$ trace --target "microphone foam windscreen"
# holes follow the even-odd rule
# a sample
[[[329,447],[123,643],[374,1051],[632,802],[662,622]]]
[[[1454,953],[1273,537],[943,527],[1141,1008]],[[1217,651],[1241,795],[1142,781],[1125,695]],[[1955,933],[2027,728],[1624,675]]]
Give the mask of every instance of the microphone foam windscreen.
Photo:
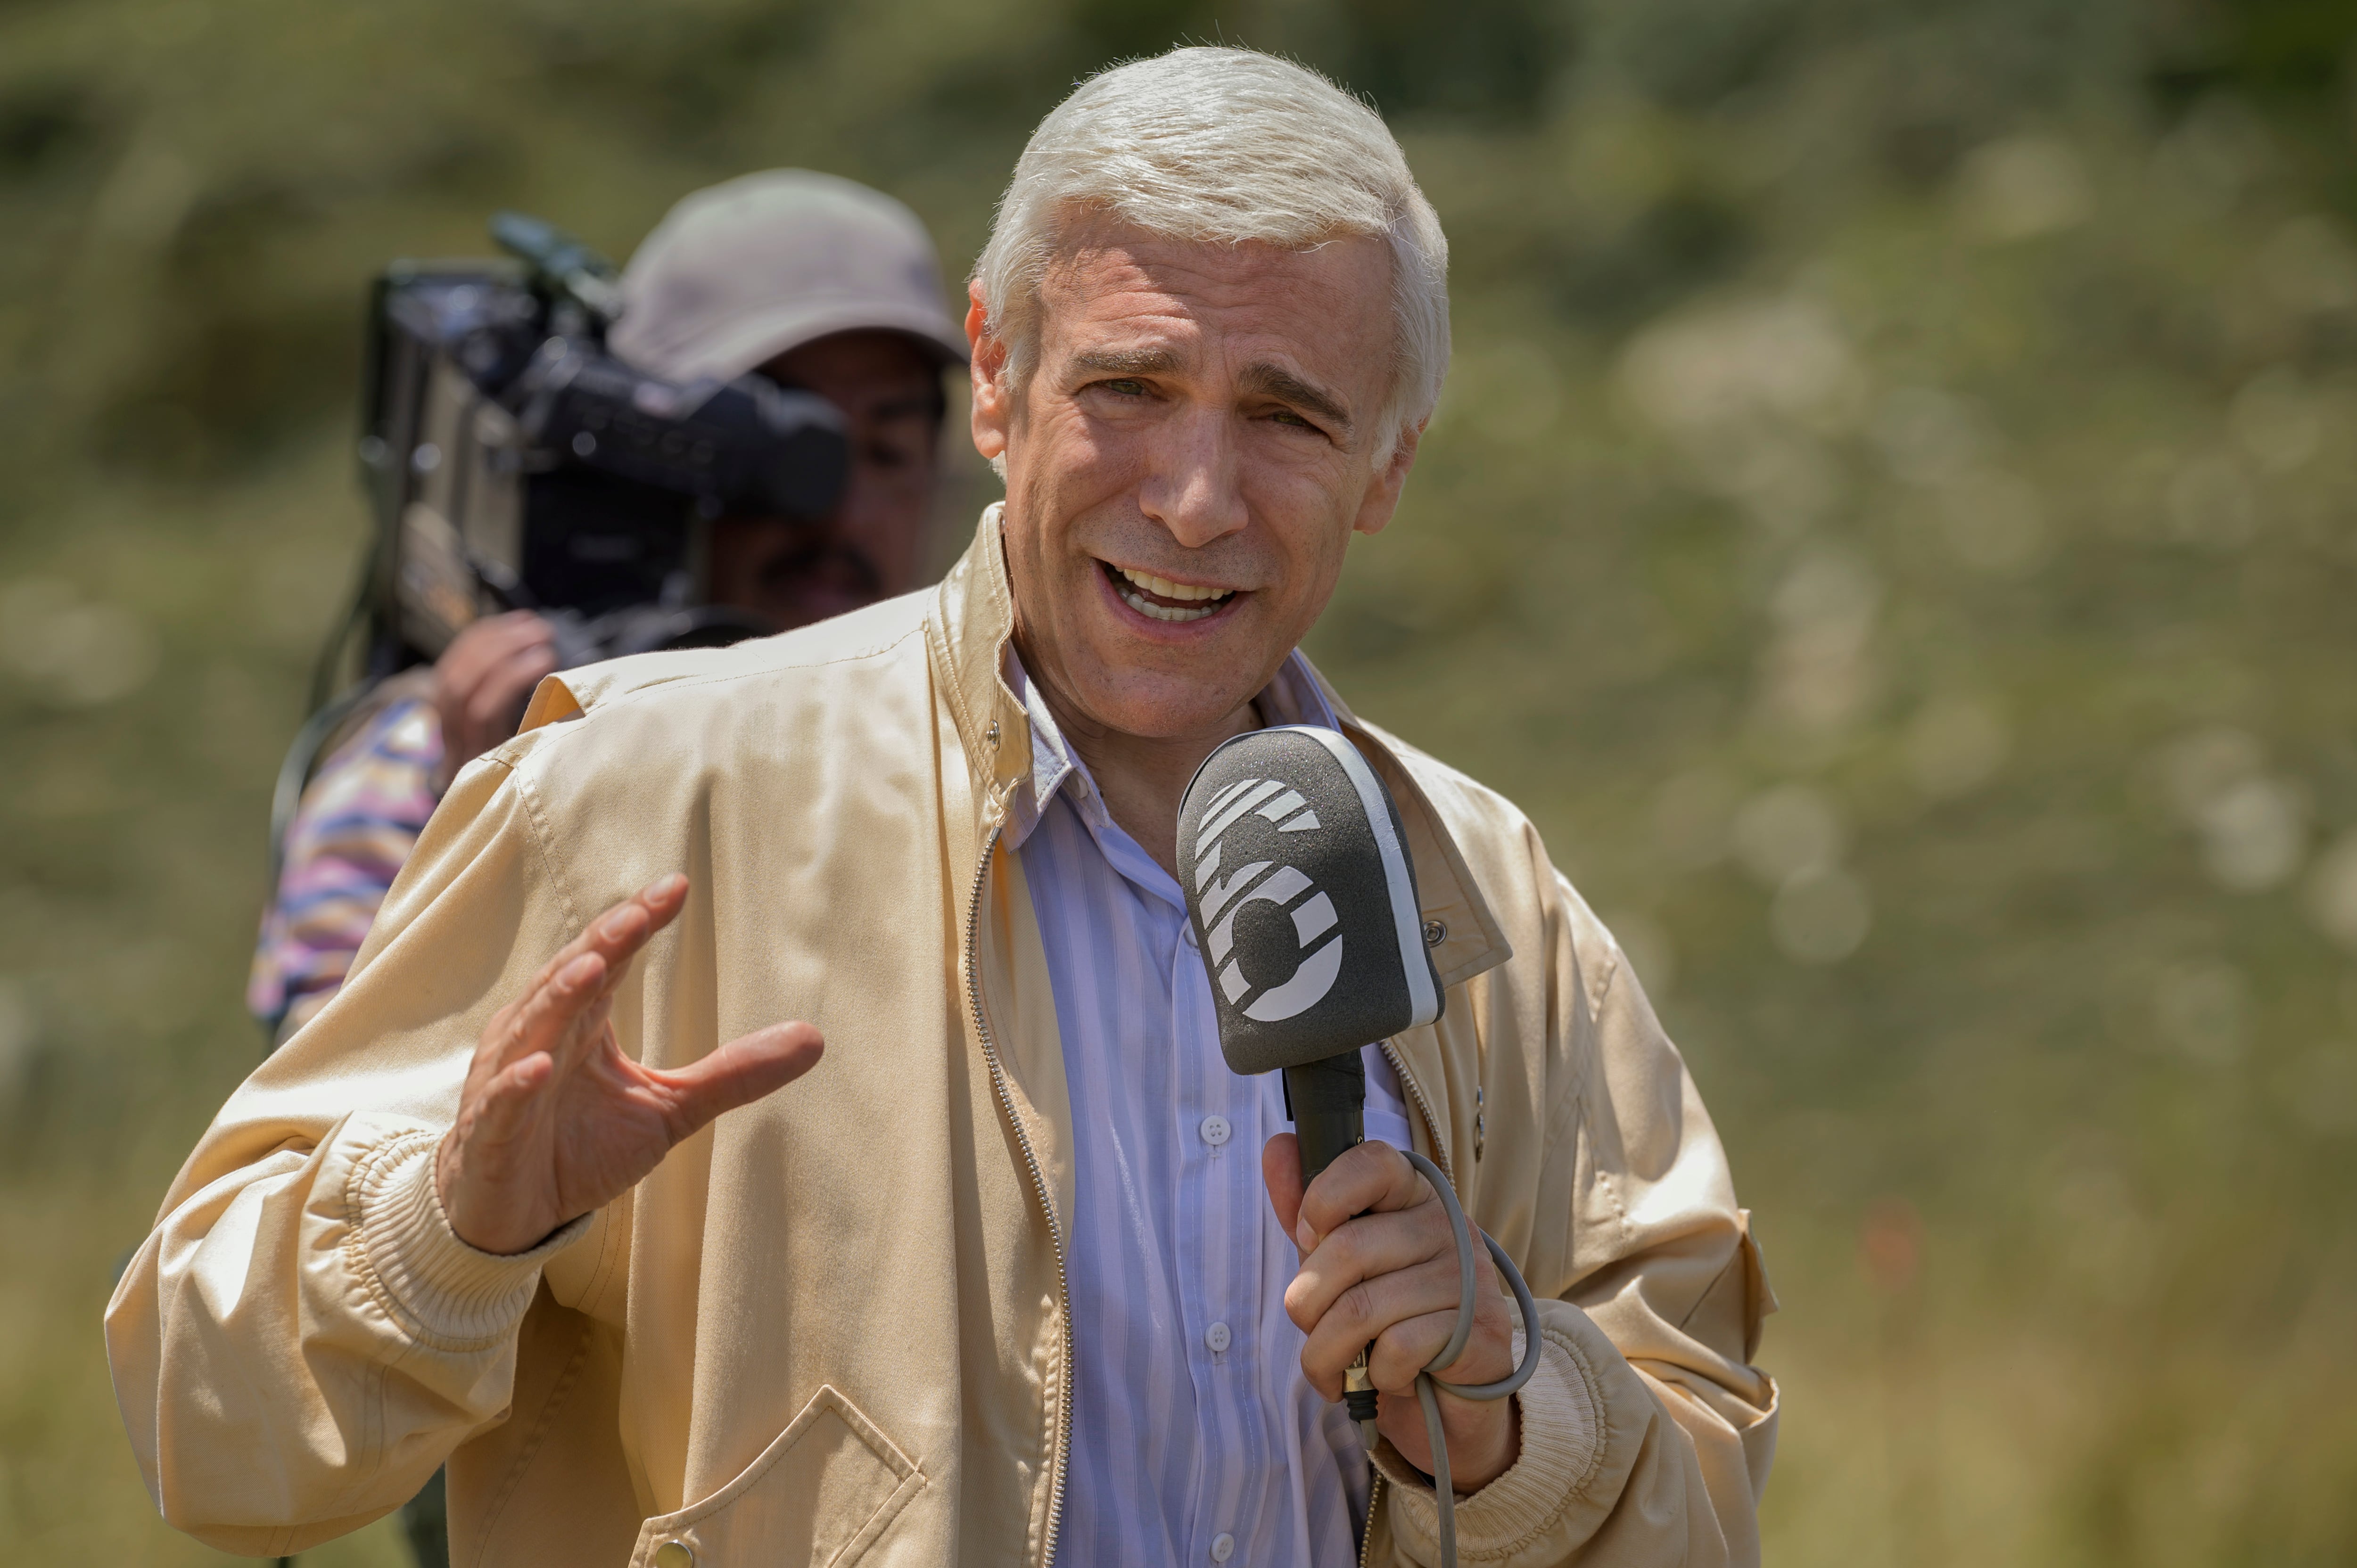
[[[1251,732],[1226,742],[1206,759],[1188,787],[1179,812],[1178,854],[1189,916],[1211,981],[1223,1054],[1232,1071],[1250,1074],[1325,1059],[1437,1019],[1443,996],[1427,950],[1404,832],[1390,792],[1350,741],[1333,730],[1296,725]]]

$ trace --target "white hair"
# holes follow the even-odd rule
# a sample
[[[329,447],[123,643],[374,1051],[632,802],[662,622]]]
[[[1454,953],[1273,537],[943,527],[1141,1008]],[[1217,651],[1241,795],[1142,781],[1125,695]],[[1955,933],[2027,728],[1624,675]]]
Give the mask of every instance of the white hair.
[[[996,209],[992,233],[974,269],[993,334],[1008,347],[1004,382],[1019,387],[1038,345],[1039,287],[1069,222],[1096,213],[1168,238],[1212,242],[1260,242],[1298,251],[1340,237],[1382,236],[1391,250],[1395,327],[1391,388],[1376,424],[1378,461],[1388,456],[1400,435],[1430,417],[1449,358],[1446,239],[1397,143],[1375,111],[1311,70],[1265,54],[1235,48],[1188,47],[1103,71],[1084,81],[1035,131]]]

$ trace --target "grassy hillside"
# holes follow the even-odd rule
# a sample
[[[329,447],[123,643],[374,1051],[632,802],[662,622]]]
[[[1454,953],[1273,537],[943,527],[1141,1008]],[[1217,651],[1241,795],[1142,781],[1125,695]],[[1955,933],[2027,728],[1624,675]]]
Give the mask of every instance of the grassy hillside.
[[[364,528],[349,458],[361,282],[387,256],[476,252],[491,207],[535,209],[622,255],[678,193],[743,168],[800,163],[869,179],[914,204],[962,268],[1026,132],[1078,72],[1186,37],[1294,51],[1372,96],[1399,129],[1454,241],[1458,366],[1398,523],[1358,554],[1312,650],[1364,711],[1512,792],[1631,951],[1715,1108],[1784,1304],[1764,1352],[1789,1401],[1767,1529],[1777,1563],[2321,1564],[2357,1556],[2357,1244],[2343,1211],[2357,1144],[2357,236],[2349,4],[2104,0],[1526,0],[1188,3],[425,0],[402,7],[269,0],[14,0],[0,8],[0,1541],[25,1559],[176,1563],[213,1560],[154,1520],[116,1424],[96,1327],[110,1277],[191,1141],[260,1047],[237,998],[262,886],[267,788]],[[381,1527],[308,1561],[394,1563]],[[957,527],[990,488],[963,466]]]

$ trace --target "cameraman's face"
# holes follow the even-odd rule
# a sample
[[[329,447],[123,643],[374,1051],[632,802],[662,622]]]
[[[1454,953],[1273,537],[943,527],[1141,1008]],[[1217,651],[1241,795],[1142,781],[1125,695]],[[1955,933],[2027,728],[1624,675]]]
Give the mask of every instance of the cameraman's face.
[[[844,498],[830,516],[813,521],[731,516],[714,522],[711,542],[711,595],[714,602],[751,612],[787,629],[848,611],[917,586],[938,465],[941,373],[926,353],[898,333],[856,330],[830,336],[790,351],[762,368],[762,372],[788,388],[816,392],[842,410],[847,423],[851,464]]]

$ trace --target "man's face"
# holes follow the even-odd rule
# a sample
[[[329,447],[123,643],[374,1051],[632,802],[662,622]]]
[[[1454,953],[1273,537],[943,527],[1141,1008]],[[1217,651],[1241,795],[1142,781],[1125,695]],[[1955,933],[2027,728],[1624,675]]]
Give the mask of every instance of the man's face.
[[[711,538],[711,593],[714,602],[752,612],[784,630],[854,609],[914,586],[924,562],[924,536],[937,476],[940,398],[939,372],[930,358],[905,337],[886,331],[853,331],[823,338],[786,353],[762,369],[781,385],[821,394],[843,412],[848,425],[850,468],[844,497],[828,517],[805,522],[775,518],[726,517],[714,522]]]
[[[976,303],[967,324],[975,339],[974,435],[985,456],[1006,456],[1008,497],[1005,539],[1026,669],[1079,724],[1142,738],[1185,738],[1223,726],[1265,685],[1329,602],[1352,532],[1376,532],[1389,519],[1414,454],[1413,431],[1380,463],[1378,413],[1389,392],[1394,340],[1389,248],[1372,237],[1335,241],[1307,252],[1174,241],[1112,225],[1071,235],[1041,286],[1039,352],[1024,385],[1009,391],[994,379],[1006,359]]]

